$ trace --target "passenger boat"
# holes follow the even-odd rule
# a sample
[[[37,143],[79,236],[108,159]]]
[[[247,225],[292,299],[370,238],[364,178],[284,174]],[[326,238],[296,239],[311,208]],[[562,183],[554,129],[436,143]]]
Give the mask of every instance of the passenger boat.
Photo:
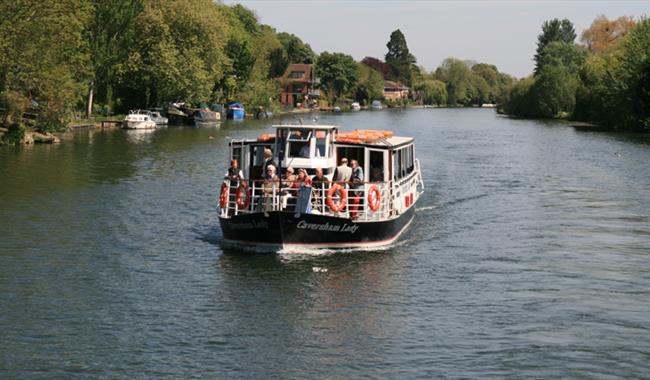
[[[123,124],[123,128],[128,129],[156,129],[156,124],[151,118],[148,113],[142,112],[139,110],[135,111],[131,111],[131,113],[125,117]]]
[[[221,186],[219,200],[219,218],[225,243],[273,249],[347,248],[376,247],[392,244],[408,226],[414,217],[415,204],[424,190],[419,162],[415,157],[414,138],[394,136],[391,131],[363,130],[339,133],[339,127],[324,125],[275,125],[275,134],[265,134],[254,140],[232,140],[229,144],[231,160],[237,160],[244,178],[226,178]],[[329,181],[286,179],[272,181],[262,177],[271,159],[278,166],[280,178],[291,167],[296,171],[305,170],[311,178],[319,167]],[[364,174],[360,181],[334,182],[335,171],[345,172],[344,165],[336,165],[344,158],[357,161]]]

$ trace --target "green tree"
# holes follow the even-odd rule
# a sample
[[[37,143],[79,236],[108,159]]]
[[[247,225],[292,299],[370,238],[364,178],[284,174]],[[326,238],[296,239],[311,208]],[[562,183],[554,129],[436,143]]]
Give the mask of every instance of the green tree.
[[[119,66],[118,75],[125,107],[145,107],[171,100],[183,100],[196,101],[210,98],[216,84],[221,83],[231,61],[224,53],[224,42],[229,32],[225,12],[209,0],[198,0],[191,2],[176,0],[161,2],[154,0],[146,0],[144,9],[136,18],[134,25],[136,38],[131,42],[127,60]]]
[[[330,101],[335,101],[342,95],[353,89],[357,81],[358,71],[358,67],[352,56],[341,53],[335,53],[323,52],[319,57],[316,63],[315,71],[317,76],[320,77],[321,82],[320,87],[327,92]]]
[[[573,113],[575,105],[575,99],[578,81],[575,75],[566,67],[562,65],[545,65],[539,72],[531,89],[534,101],[536,105],[533,116],[546,118],[565,117]]]
[[[40,128],[50,130],[62,127],[73,115],[73,111],[82,98],[90,72],[86,69],[89,65],[88,45],[84,35],[92,15],[92,8],[89,2],[81,0],[44,0],[40,1],[17,0],[0,2],[0,102],[0,106],[13,110],[14,115],[19,118],[27,105],[36,105],[35,111],[38,115],[37,122]]]
[[[473,91],[471,82],[472,74],[468,63],[454,58],[446,58],[443,62],[437,69],[434,75],[434,79],[440,80],[446,84],[448,103],[450,106],[465,105],[470,104]]]
[[[548,44],[545,48],[539,62],[540,67],[543,67],[547,65],[564,66],[570,73],[577,74],[580,68],[584,63],[588,55],[587,50],[583,47],[578,46],[572,43],[568,43],[555,41]]]
[[[607,80],[607,96],[614,101],[607,104],[606,119],[612,126],[629,129],[650,130],[650,19],[642,19],[624,40],[618,64]]]
[[[311,48],[309,44],[304,43],[300,38],[292,34],[283,32],[278,34],[278,38],[282,45],[286,53],[287,59],[287,65],[291,63],[302,63],[309,64],[314,63],[316,55]]]
[[[384,59],[391,69],[391,77],[396,80],[400,81],[408,86],[412,86],[412,77],[414,73],[414,68],[417,69],[415,58],[409,51],[405,37],[401,31],[398,29],[391,33],[389,41],[387,44],[388,51]]]
[[[377,99],[381,99],[383,95],[384,81],[382,75],[377,71],[364,64],[358,63],[358,80],[355,99],[365,105]]]
[[[441,81],[432,79],[426,79],[414,86],[416,91],[420,92],[422,95],[422,100],[424,104],[431,105],[443,105],[447,103],[447,91],[445,83]]]
[[[127,46],[135,36],[133,34],[133,22],[135,18],[143,9],[143,4],[141,0],[116,0],[112,2],[93,0],[94,8],[94,16],[90,24],[88,33],[90,41],[93,70],[89,85],[86,106],[86,116],[91,118],[95,94],[98,90],[102,92],[99,99],[107,104],[108,108],[112,110],[113,100],[113,87],[115,83],[115,67],[126,59]]]
[[[238,40],[233,38],[226,43],[225,52],[226,56],[230,59],[231,67],[229,74],[234,76],[239,83],[245,83],[248,79],[256,59],[252,53],[251,48],[246,40]]]
[[[544,59],[544,50],[549,43],[556,42],[573,43],[576,37],[576,34],[572,23],[566,19],[561,20],[557,19],[552,19],[543,23],[542,27],[542,31],[538,38],[536,54],[535,54],[534,59],[536,63],[534,71],[536,75],[540,70],[542,66],[542,62]]]

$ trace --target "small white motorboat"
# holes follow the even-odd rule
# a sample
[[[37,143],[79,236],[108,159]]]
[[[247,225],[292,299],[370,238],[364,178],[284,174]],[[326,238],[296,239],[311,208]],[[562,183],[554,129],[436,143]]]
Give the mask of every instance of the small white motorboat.
[[[123,129],[156,129],[156,124],[147,113],[140,113],[138,109],[138,111],[131,111],[131,113],[125,117],[123,124]]]

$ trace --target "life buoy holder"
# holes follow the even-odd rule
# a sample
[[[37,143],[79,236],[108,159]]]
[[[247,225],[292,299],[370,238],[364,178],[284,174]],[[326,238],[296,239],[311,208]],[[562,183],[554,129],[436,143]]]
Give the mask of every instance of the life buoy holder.
[[[251,196],[250,192],[245,182],[242,182],[237,189],[236,196],[236,200],[237,206],[239,210],[244,210],[248,208],[250,204]]]
[[[229,187],[227,183],[223,182],[221,186],[220,193],[220,206],[223,210],[224,209],[226,208],[228,204],[229,192]]]
[[[371,185],[368,190],[368,199],[367,197],[369,209],[370,208],[373,212],[378,210],[379,209],[381,200],[380,196],[380,192],[377,186],[375,185]]]
[[[327,203],[331,211],[337,213],[344,209],[346,205],[347,201],[347,192],[345,188],[338,183],[334,183],[329,190],[327,194]],[[337,192],[340,199],[339,204],[334,204],[333,197]]]

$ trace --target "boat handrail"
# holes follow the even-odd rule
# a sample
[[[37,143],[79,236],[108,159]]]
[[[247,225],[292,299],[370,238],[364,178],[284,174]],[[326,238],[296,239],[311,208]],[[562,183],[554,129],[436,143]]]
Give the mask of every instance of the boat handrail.
[[[367,181],[354,183],[330,181],[313,183],[313,179],[311,184],[307,187],[311,188],[310,199],[311,213],[349,218],[359,221],[373,221],[389,219],[394,212],[393,197],[393,181]],[[299,180],[283,180],[281,188],[278,180],[269,186],[269,181],[258,179],[252,180],[248,179],[234,180],[225,179],[228,191],[226,207],[221,208],[220,215],[225,218],[241,214],[269,211],[292,211],[298,199],[297,195],[304,182]],[[327,195],[334,184],[344,185],[340,196],[336,193],[331,196]],[[340,210],[333,211],[329,203],[330,198],[335,207],[340,205],[341,197],[346,199]],[[369,203],[369,194],[376,209],[372,210]],[[380,193],[377,205],[376,201],[376,192]],[[244,208],[240,208],[240,203],[244,203]],[[240,198],[249,197],[247,201]]]

